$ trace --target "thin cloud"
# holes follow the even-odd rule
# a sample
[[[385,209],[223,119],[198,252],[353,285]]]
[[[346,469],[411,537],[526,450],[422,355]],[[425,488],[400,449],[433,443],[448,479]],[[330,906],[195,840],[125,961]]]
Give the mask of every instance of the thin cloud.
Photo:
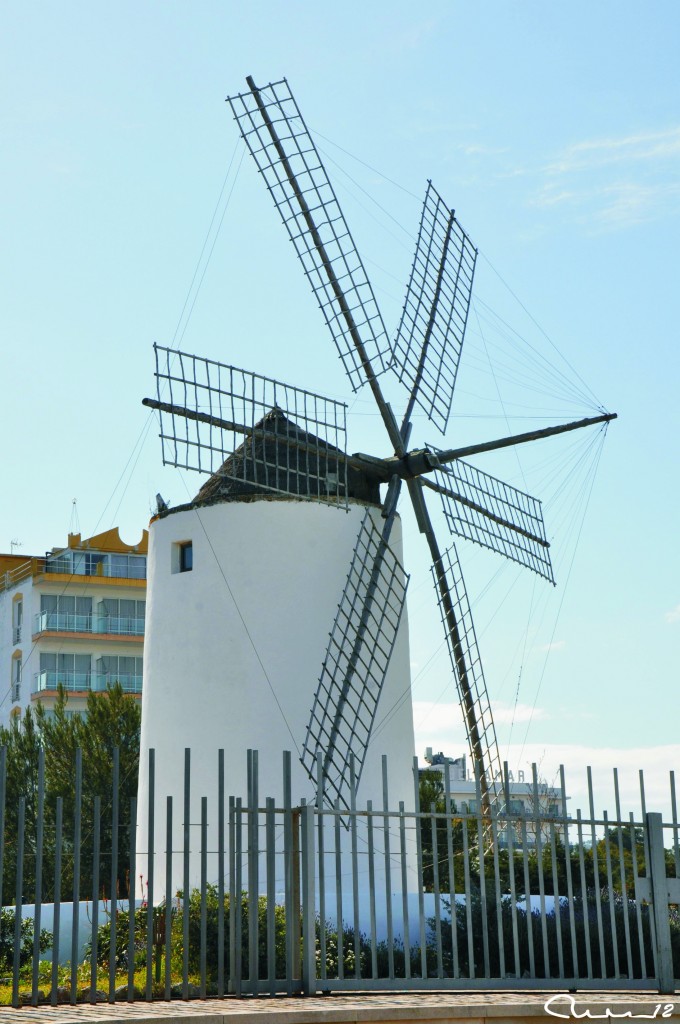
[[[454,148],[466,156],[497,156],[508,152],[507,148],[493,147],[481,144],[469,143],[471,144],[459,143]]]
[[[664,617],[667,623],[671,623],[680,622],[680,603],[672,610],[666,613]]]
[[[564,208],[572,219],[588,227],[588,231],[609,230],[680,214],[680,126],[672,126],[664,130],[580,141],[566,148],[534,172],[542,178],[542,184],[528,200],[530,206],[554,211]],[[514,175],[532,173],[526,169]]]
[[[549,781],[559,778],[559,766],[564,764],[569,811],[573,816],[579,807],[588,813],[590,798],[586,767],[592,767],[594,808],[599,816],[604,808],[613,817],[616,806],[613,769],[618,768],[618,782],[621,811],[624,818],[633,810],[637,822],[641,817],[641,793],[639,770],[643,771],[646,809],[670,816],[671,807],[670,770],[677,772],[680,767],[680,745],[624,747],[593,747],[574,743],[556,743],[514,744],[502,749],[502,755],[509,763],[525,770],[534,762],[540,765],[540,775]]]
[[[561,640],[557,641],[554,641],[550,643],[538,646],[534,649],[540,653],[544,653],[564,650],[567,645],[565,640]]]
[[[394,54],[401,54],[421,49],[431,38],[440,23],[434,18],[429,18],[402,31],[388,32],[382,42],[383,49]]]
[[[532,721],[546,720],[550,717],[548,713],[545,709],[526,704],[518,703],[514,705],[505,704],[498,702],[493,705],[493,716],[495,724],[517,724]]]
[[[596,140],[587,140],[574,144],[566,149],[560,158],[545,168],[547,173],[558,174],[566,174],[626,162],[653,162],[680,157],[680,127],[674,127],[665,131]]]
[[[458,756],[465,752],[465,742],[462,727],[460,706],[453,702],[413,701],[414,728],[416,740],[416,750],[421,752],[428,746],[442,751],[448,756]],[[514,720],[515,724],[547,720],[550,716],[545,709],[521,703],[515,705],[498,702],[493,704],[493,717],[496,725],[510,725]]]

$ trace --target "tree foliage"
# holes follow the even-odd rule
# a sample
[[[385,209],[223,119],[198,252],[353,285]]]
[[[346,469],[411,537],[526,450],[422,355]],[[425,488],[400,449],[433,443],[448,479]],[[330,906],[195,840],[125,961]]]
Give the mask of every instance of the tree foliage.
[[[117,825],[120,850],[127,849],[131,821],[130,801],[137,793],[139,758],[140,710],[137,702],[117,684],[104,693],[89,693],[85,715],[67,713],[68,697],[61,687],[53,712],[48,714],[40,703],[26,711],[21,720],[15,719],[9,728],[0,727],[0,747],[5,747],[6,771],[5,804],[5,854],[2,887],[2,902],[15,903],[20,800],[23,796],[25,823],[23,837],[23,882],[20,897],[23,902],[35,901],[39,835],[39,793],[41,762],[43,778],[41,899],[46,903],[55,899],[55,856],[57,848],[57,811],[62,812],[60,898],[70,900],[74,890],[74,827],[76,815],[76,764],[79,756],[81,765],[80,815],[80,870],[78,882],[81,898],[93,898],[95,797],[99,797],[100,819],[99,896],[127,895],[128,880],[122,867],[116,879],[111,878],[112,808],[114,750],[118,750],[119,809]]]

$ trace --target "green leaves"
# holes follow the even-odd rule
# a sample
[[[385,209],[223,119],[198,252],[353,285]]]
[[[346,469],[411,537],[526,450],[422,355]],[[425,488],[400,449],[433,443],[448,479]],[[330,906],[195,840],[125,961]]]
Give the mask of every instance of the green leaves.
[[[140,709],[137,701],[117,684],[104,693],[89,693],[85,715],[70,713],[66,692],[61,687],[54,709],[48,713],[40,703],[33,709],[29,707],[21,719],[14,720],[9,728],[0,728],[0,745],[7,748],[7,764],[5,810],[5,867],[3,883],[3,900],[8,903],[15,895],[18,804],[21,795],[26,798],[23,875],[23,899],[33,903],[35,891],[39,769],[40,755],[44,751],[45,780],[42,901],[50,901],[54,891],[54,865],[57,800],[61,800],[63,811],[61,892],[65,899],[73,885],[73,832],[76,792],[76,750],[82,750],[81,860],[80,889],[83,898],[92,898],[93,858],[93,806],[96,795],[101,798],[100,856],[99,864],[100,896],[126,896],[129,882],[122,868],[117,879],[111,879],[112,806],[114,749],[119,751],[119,848],[126,848],[131,824],[130,799],[136,796],[139,762]]]

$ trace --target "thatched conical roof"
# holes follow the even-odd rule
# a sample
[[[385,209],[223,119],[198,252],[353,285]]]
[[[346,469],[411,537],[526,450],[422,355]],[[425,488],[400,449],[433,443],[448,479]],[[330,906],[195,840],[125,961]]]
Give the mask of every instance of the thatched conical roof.
[[[336,500],[338,475],[344,479],[344,463],[337,457],[343,454],[340,449],[304,430],[285,416],[281,409],[275,407],[256,424],[253,431],[201,488],[192,504],[196,506],[248,497],[278,493],[294,496]],[[378,481],[349,466],[347,474],[347,496],[380,505]]]

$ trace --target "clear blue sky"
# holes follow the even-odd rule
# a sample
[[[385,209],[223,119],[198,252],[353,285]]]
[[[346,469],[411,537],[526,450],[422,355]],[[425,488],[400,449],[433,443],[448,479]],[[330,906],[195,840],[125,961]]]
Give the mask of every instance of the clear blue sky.
[[[260,84],[286,76],[322,149],[391,330],[398,320],[426,179],[452,204],[480,251],[475,298],[447,443],[468,442],[593,412],[584,383],[605,407],[620,414],[601,449],[584,438],[478,465],[542,497],[559,580],[556,590],[460,543],[502,747],[517,768],[542,755],[546,777],[562,755],[574,777],[587,762],[678,769],[677,714],[680,584],[677,528],[680,163],[679,7],[676,2],[466,3],[350,3],[340,5],[301,3],[4,4],[0,52],[3,225],[0,241],[1,460],[0,551],[18,539],[26,555],[66,542],[74,498],[83,535],[118,524],[126,540],[138,539],[159,489],[173,503],[184,501],[200,482],[161,467],[157,430],[140,403],[153,389],[151,344],[172,344],[326,393],[349,403],[350,448],[388,451],[366,395],[355,400],[275,213],[241,145],[224,97],[244,88],[247,73]],[[421,543],[405,518],[418,740],[458,754],[464,745]],[[555,382],[542,373],[536,390],[524,387],[540,352],[563,374]],[[218,221],[192,291],[190,285],[225,177]],[[422,420],[414,441],[443,442]]]

